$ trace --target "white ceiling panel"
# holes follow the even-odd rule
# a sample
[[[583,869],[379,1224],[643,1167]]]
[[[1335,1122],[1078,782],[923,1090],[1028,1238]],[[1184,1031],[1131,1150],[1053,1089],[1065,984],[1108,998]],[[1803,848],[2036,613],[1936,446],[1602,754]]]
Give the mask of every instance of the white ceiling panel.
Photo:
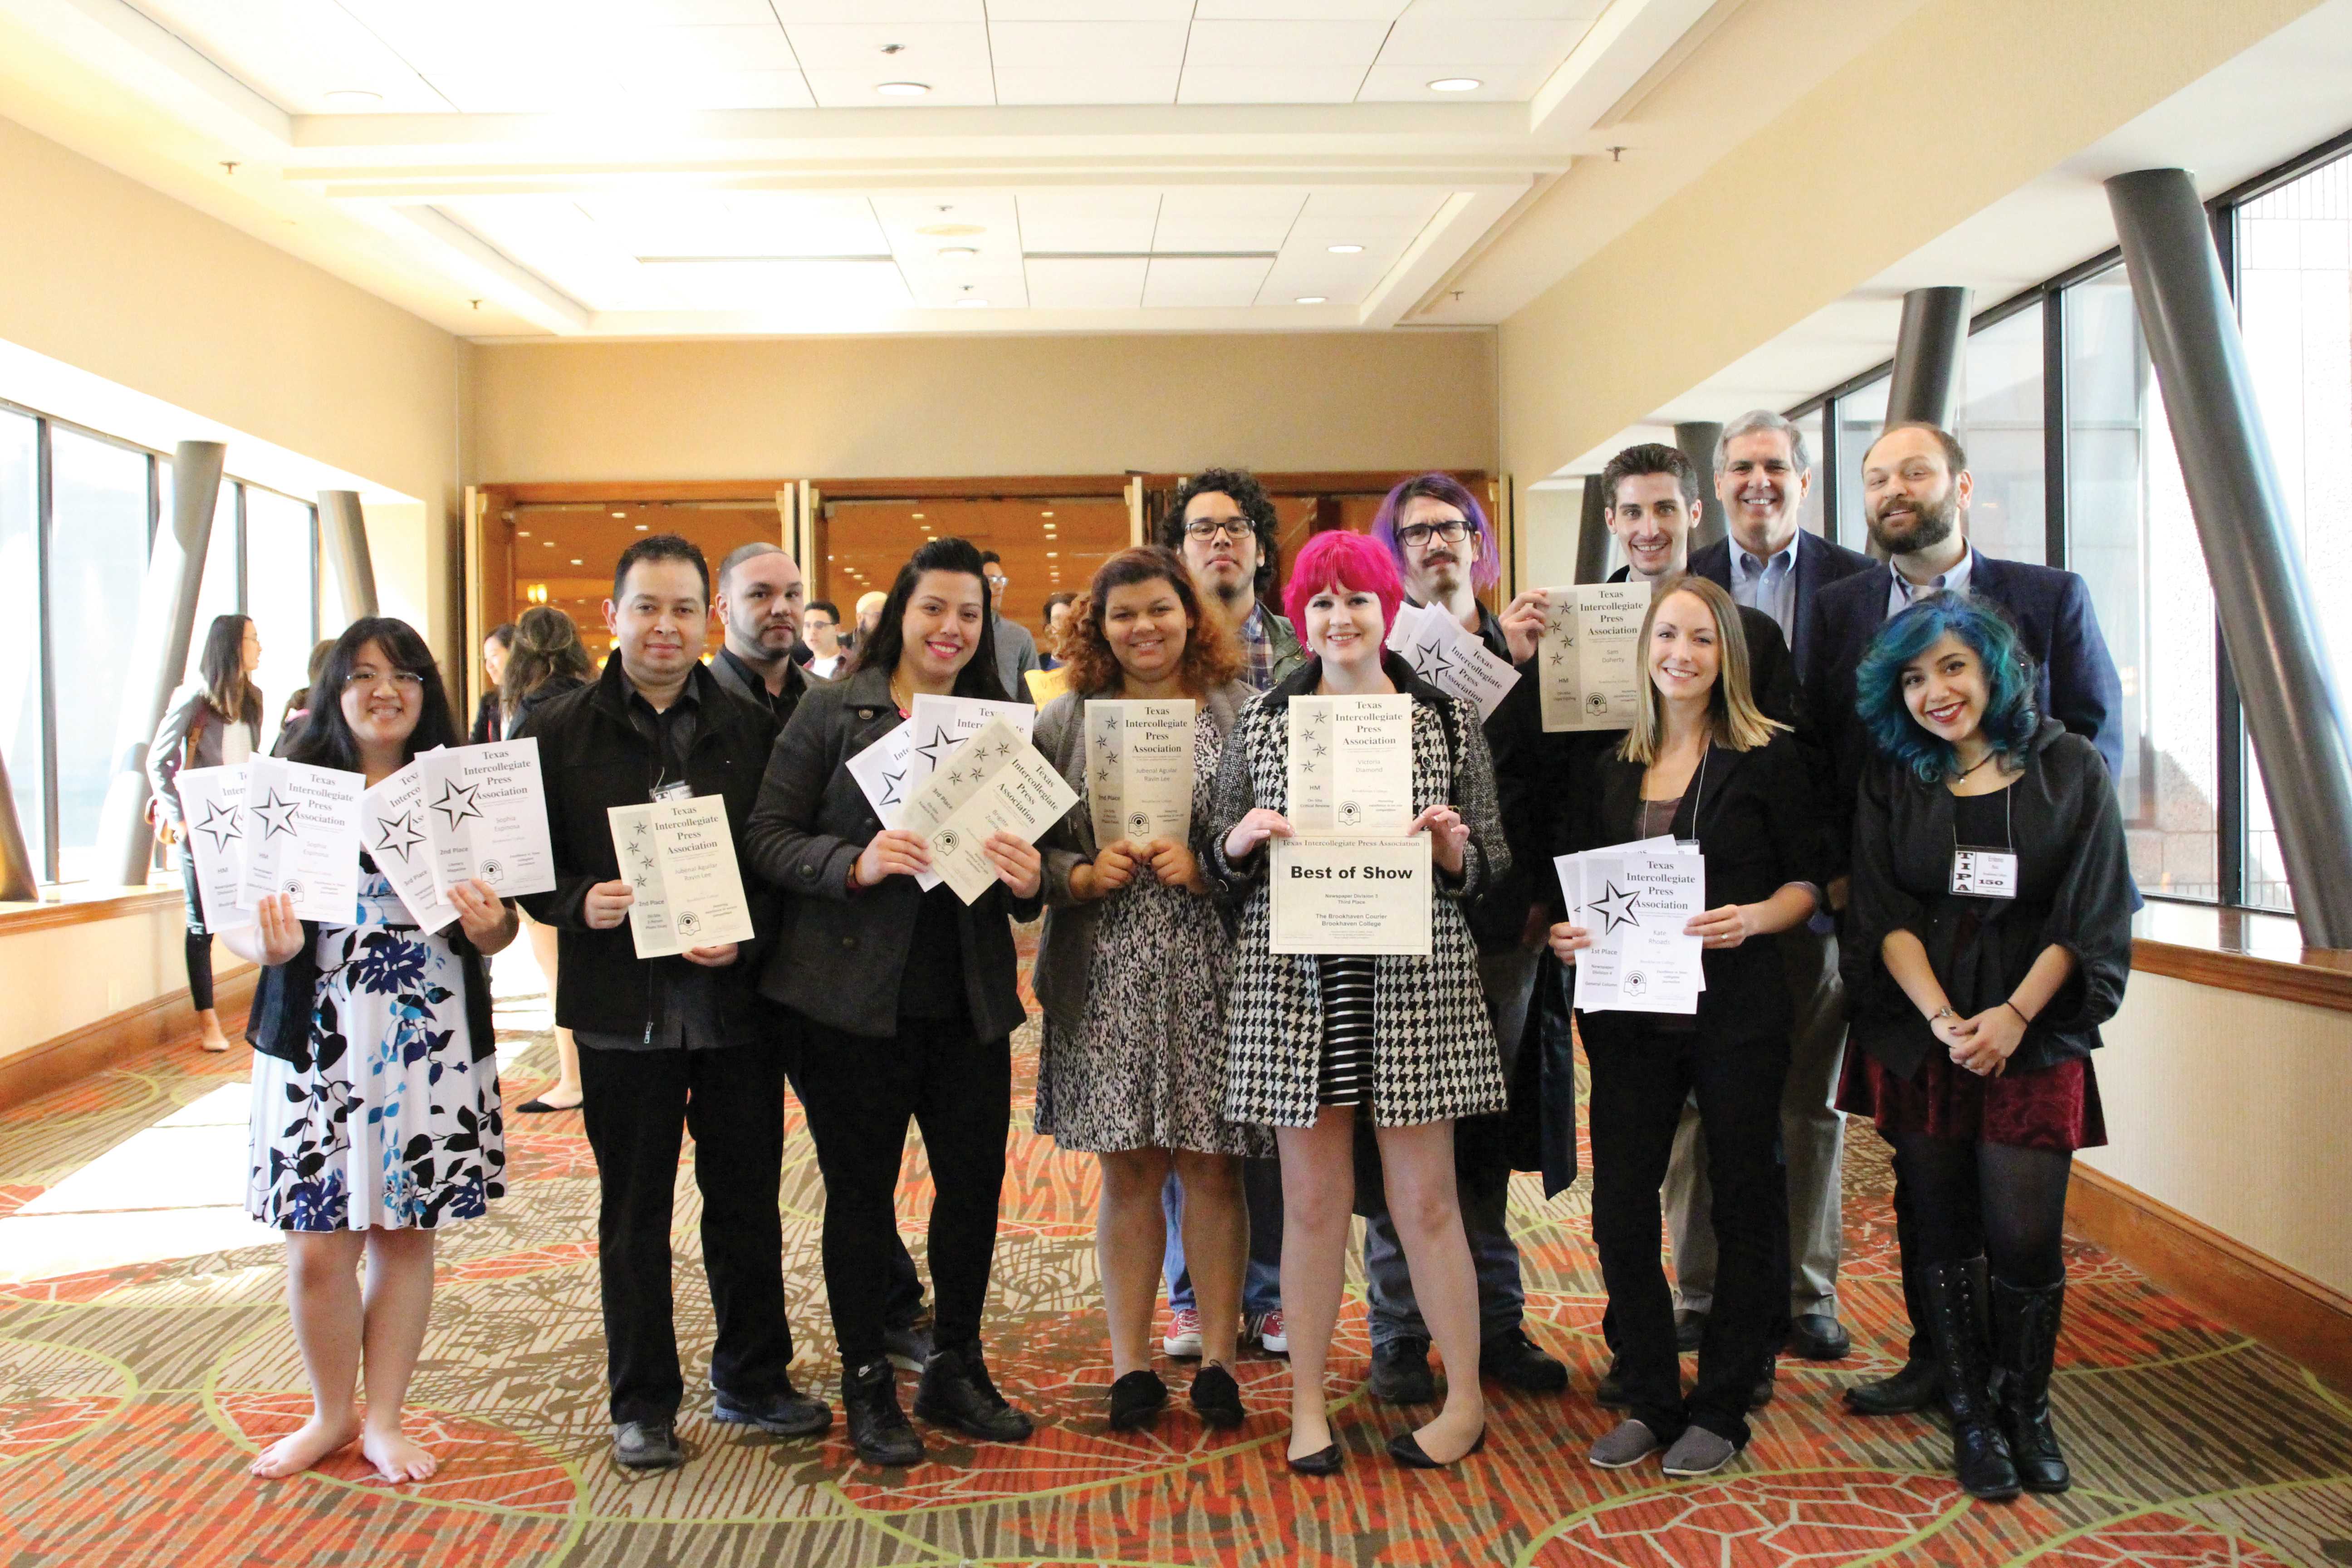
[[[1590,22],[1606,10],[1606,0],[1414,0],[1403,15],[1412,17],[1448,17],[1466,20],[1579,19]]]
[[[816,101],[803,77],[796,70],[714,70],[682,72],[646,80],[637,98],[667,110],[705,110],[762,109],[815,109]]]
[[[1404,0],[1201,0],[1194,15],[1200,20],[1265,20],[1285,19],[1388,21],[1405,9]]]
[[[788,27],[803,24],[894,23],[985,23],[988,11],[982,0],[769,0],[776,17]]]
[[[1357,101],[1448,103],[1488,101],[1523,101],[1532,97],[1557,63],[1527,59],[1513,64],[1445,67],[1377,64],[1365,73]],[[1435,92],[1427,85],[1433,79],[1467,75],[1483,85],[1469,91]]]
[[[688,191],[652,195],[598,194],[581,198],[580,205],[615,237],[615,242],[638,257],[867,257],[889,253],[889,244],[869,200],[864,196],[761,192],[715,193]]]
[[[876,195],[872,205],[917,305],[925,308],[949,308],[960,299],[984,299],[992,309],[1019,308],[1027,302],[1013,194],[959,190],[930,193],[892,193]],[[921,231],[944,226],[977,230],[970,234],[931,235]],[[950,255],[950,250],[971,250],[972,255]]]
[[[654,263],[648,268],[690,310],[756,311],[795,318],[822,317],[829,313],[863,314],[909,308],[914,302],[896,266],[891,262],[837,259],[792,259],[769,261]]]
[[[997,66],[994,74],[997,103],[1007,105],[1077,105],[1166,104],[1177,101],[1178,69],[1172,61],[1165,65],[1142,68],[1111,67],[1078,74],[1061,69],[1028,69]]]
[[[1496,65],[1534,60],[1550,67],[1565,57],[1586,25],[1573,20],[1486,20],[1408,13],[1393,26],[1377,58],[1381,65],[1446,66]]]
[[[1370,20],[1196,20],[1192,27],[1186,55],[1187,72],[1195,68],[1288,68],[1308,69],[1373,62],[1391,27],[1388,19]]]
[[[685,70],[799,70],[800,63],[782,29],[771,23],[765,26],[704,26],[652,27],[614,32],[611,40],[631,69]]]
[[[988,29],[995,69],[1068,72],[1072,92],[1084,92],[1091,77],[1104,71],[1164,71],[1171,100],[1177,75],[1185,57],[1187,27],[1182,22],[1140,21],[1108,22],[998,22]],[[1096,101],[1074,97],[1067,101]]]
[[[868,68],[810,68],[803,73],[820,108],[835,109],[988,106],[996,102],[993,80],[985,67],[951,69]],[[896,98],[877,92],[878,84],[904,80],[919,81],[930,89],[919,98]]]
[[[1276,68],[1206,67],[1188,63],[1179,88],[1180,103],[1282,104],[1339,103],[1353,101],[1369,68],[1361,65]]]
[[[1254,302],[1271,265],[1271,258],[1155,258],[1150,262],[1142,300],[1145,308],[1244,308]]]
[[[452,106],[379,37],[339,6],[320,6],[299,0],[147,0],[141,9],[247,85],[289,112],[447,112]],[[331,102],[324,95],[342,89],[381,94],[381,102]]]
[[[520,265],[589,309],[602,310],[672,310],[683,308],[686,301],[618,242],[615,233],[565,196],[503,196],[439,203],[436,209]]]
[[[1307,191],[1298,187],[1235,185],[1202,186],[1173,186],[1164,193],[1150,247],[1157,253],[1253,250],[1276,251],[1282,247],[1307,200]]]
[[[924,70],[985,69],[989,62],[988,27],[979,23],[860,24],[793,24],[785,29],[802,69],[871,69],[876,80],[926,79]],[[902,46],[895,55],[882,52],[891,45]]]
[[[1339,222],[1358,222],[1386,226],[1403,224],[1415,230],[1433,215],[1449,192],[1429,185],[1337,185],[1317,188],[1301,217],[1300,229]]]
[[[1143,258],[1031,258],[1025,263],[1029,306],[1042,310],[1131,310],[1140,308],[1149,262]]]
[[[778,17],[766,0],[618,0],[610,9],[645,23],[678,26],[748,25],[775,27]]]
[[[1150,251],[1161,198],[1157,190],[1113,187],[1071,188],[1021,192],[1017,203],[1022,244],[1026,252],[1101,253]]]
[[[1194,15],[1193,0],[990,0],[986,9],[992,24],[1030,21],[1156,21],[1189,23]]]

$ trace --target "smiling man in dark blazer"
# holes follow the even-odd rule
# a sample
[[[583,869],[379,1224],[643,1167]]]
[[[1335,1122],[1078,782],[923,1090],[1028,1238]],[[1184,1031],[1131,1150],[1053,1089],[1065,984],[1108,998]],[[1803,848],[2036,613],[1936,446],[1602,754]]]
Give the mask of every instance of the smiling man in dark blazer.
[[[1872,749],[1854,710],[1856,668],[1884,623],[1918,596],[1937,591],[1963,591],[1999,605],[2016,626],[2036,668],[2036,709],[2094,743],[2114,778],[2121,768],[2121,682],[2096,619],[2086,583],[2071,571],[1985,556],[1968,542],[1965,521],[1973,483],[1960,442],[1948,432],[1925,422],[1896,422],[1887,426],[1862,459],[1864,510],[1872,539],[1890,558],[1818,593],[1807,628],[1806,678],[1834,765],[1832,846],[1849,853],[1855,790]],[[1926,1335],[1924,1308],[1906,1268],[1904,1291],[1914,1329],[1907,1364],[1891,1378],[1847,1389],[1848,1406],[1869,1415],[1909,1413],[1939,1402],[1942,1384]],[[1909,1197],[1898,1177],[1895,1196],[1899,1247],[1911,1254]],[[1842,861],[1829,892],[1833,904],[1843,906],[1844,890]]]

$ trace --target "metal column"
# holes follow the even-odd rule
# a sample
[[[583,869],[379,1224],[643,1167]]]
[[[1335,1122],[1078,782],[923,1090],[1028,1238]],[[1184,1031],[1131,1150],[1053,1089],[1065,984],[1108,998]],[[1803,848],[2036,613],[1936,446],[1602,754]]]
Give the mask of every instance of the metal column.
[[[39,870],[24,838],[4,758],[0,758],[0,901],[32,901],[38,899]]]
[[[146,564],[128,671],[119,703],[112,752],[114,766],[101,811],[94,869],[98,879],[130,887],[146,883],[154,849],[154,836],[142,815],[150,794],[144,767],[148,746],[186,667],[196,605],[225,460],[225,446],[211,442],[181,442],[173,458],[173,503],[169,527],[157,529]]]
[[[2352,759],[2310,592],[2248,371],[2236,315],[2221,273],[2207,216],[2187,172],[2156,168],[2113,177],[2105,184],[2140,321],[2162,392],[2249,731],[2265,779],[2305,943],[2321,948],[2352,948]]]
[[[341,595],[342,626],[379,614],[372,562],[359,494],[346,490],[319,491],[320,537],[325,555],[336,574]]]
[[[1886,424],[1922,419],[1947,430],[1954,428],[1957,393],[1969,317],[1970,290],[1963,287],[1937,287],[1910,289],[1905,296],[1897,342],[1891,369]]]
[[[1723,427],[1719,422],[1692,421],[1675,425],[1675,444],[1699,471],[1702,513],[1689,538],[1689,549],[1694,552],[1725,538],[1727,527],[1726,514],[1715,493],[1713,469],[1714,453]]]
[[[1600,475],[1586,475],[1582,481],[1580,514],[1577,549],[1575,582],[1578,585],[1602,582],[1609,554],[1608,499],[1601,494]]]

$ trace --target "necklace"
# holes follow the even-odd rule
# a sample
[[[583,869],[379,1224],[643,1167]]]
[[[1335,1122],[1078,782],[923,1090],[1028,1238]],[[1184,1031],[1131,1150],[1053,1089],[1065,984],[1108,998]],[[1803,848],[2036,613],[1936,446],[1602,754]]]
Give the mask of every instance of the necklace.
[[[901,695],[901,675],[894,671],[889,679],[888,688],[894,705],[902,712],[911,710],[911,695]]]
[[[1956,775],[1956,779],[1965,779],[1994,759],[1998,752],[1989,749],[1984,756],[1980,758],[1977,763],[1971,764]]]

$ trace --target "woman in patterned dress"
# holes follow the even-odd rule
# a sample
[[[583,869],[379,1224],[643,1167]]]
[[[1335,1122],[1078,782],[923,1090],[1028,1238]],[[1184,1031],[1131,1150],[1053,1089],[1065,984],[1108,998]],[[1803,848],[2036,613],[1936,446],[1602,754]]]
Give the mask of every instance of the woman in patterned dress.
[[[1047,910],[1034,984],[1045,1017],[1034,1129],[1066,1149],[1095,1152],[1102,1172],[1097,1247],[1113,1356],[1108,1422],[1115,1430],[1147,1426],[1167,1404],[1169,1390],[1151,1367],[1151,1331],[1167,1234],[1159,1197],[1171,1166],[1185,1186],[1185,1248],[1202,1307],[1203,1345],[1191,1402],[1210,1426],[1237,1426],[1245,1416],[1234,1374],[1248,1227],[1240,1188],[1240,1156],[1271,1152],[1265,1133],[1224,1119],[1224,994],[1232,940],[1186,835],[1096,840],[1086,734],[1088,699],[1192,702],[1193,831],[1199,831],[1224,735],[1255,692],[1237,677],[1239,656],[1217,624],[1204,618],[1183,562],[1161,547],[1126,550],[1101,567],[1063,635],[1073,689],[1045,707],[1036,722],[1036,745],[1079,791],[1078,805],[1042,839]]]
[[[1202,858],[1244,908],[1229,998],[1228,1117],[1275,1126],[1281,1152],[1286,1215],[1282,1270],[1291,1359],[1291,1468],[1327,1476],[1342,1463],[1328,1423],[1323,1376],[1338,1312],[1353,1194],[1353,1117],[1373,1118],[1390,1204],[1421,1308],[1449,1371],[1447,1399],[1435,1420],[1391,1440],[1391,1457],[1410,1468],[1447,1466],[1483,1445],[1485,1416],[1478,1379],[1480,1329],[1475,1280],[1456,1200],[1453,1121],[1502,1110],[1507,1092],[1464,907],[1508,870],[1490,755],[1477,712],[1423,682],[1381,645],[1403,596],[1391,555],[1362,535],[1338,530],[1314,536],[1292,567],[1285,605],[1313,658],[1243,713],[1223,752]],[[1431,834],[1434,876],[1431,954],[1318,958],[1272,953],[1265,841],[1295,833],[1287,817],[1291,698],[1399,694],[1411,698],[1412,820],[1407,832]]]
[[[486,961],[516,936],[517,916],[484,882],[459,882],[448,893],[459,922],[437,935],[422,932],[374,863],[362,854],[359,896],[349,925],[299,921],[286,894],[261,900],[254,926],[223,935],[240,955],[265,966],[247,1032],[256,1054],[247,1212],[287,1233],[289,1308],[315,1401],[310,1420],[257,1457],[251,1472],[268,1479],[295,1474],[358,1439],[367,1458],[387,1481],[425,1480],[437,1468],[434,1457],[403,1433],[402,1406],[423,1339],[432,1294],[436,1228],[446,1221],[479,1216],[503,1191],[504,1155]],[[458,742],[434,658],[415,631],[397,619],[362,618],[334,644],[290,760],[362,773],[373,786],[425,749]],[[362,840],[387,854],[398,848],[377,823]],[[363,1362],[368,1396],[363,1415],[354,1396]],[[362,1254],[367,1263],[364,1296],[357,1274]]]

